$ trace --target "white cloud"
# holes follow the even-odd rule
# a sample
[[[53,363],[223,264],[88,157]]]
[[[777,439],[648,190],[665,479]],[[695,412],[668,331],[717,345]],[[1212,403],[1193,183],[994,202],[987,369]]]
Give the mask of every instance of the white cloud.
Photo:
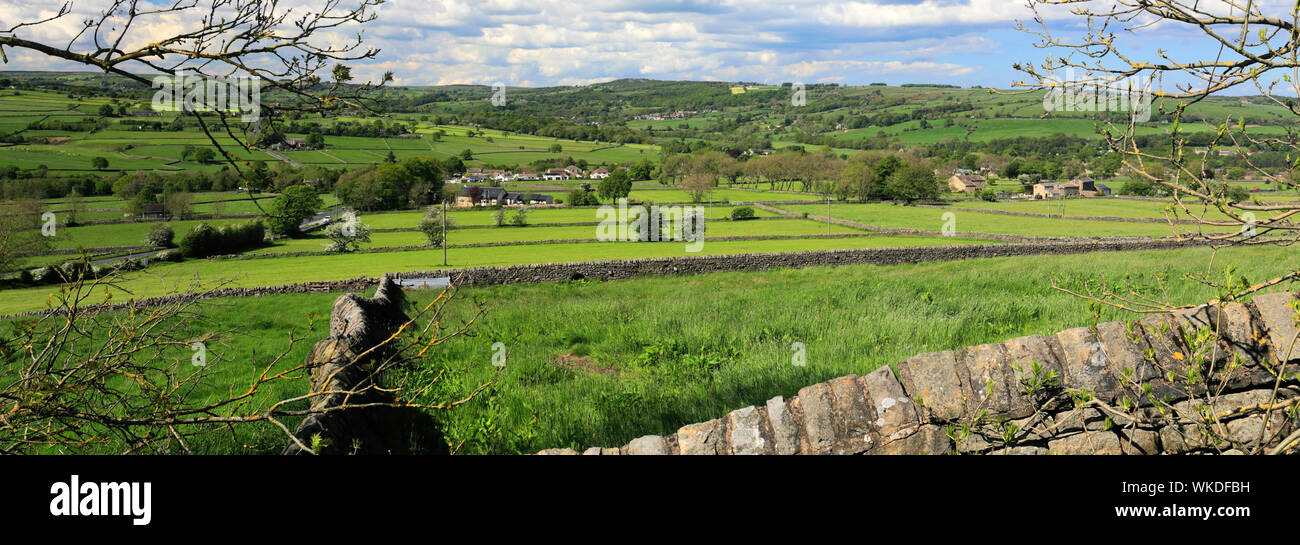
[[[890,75],[935,82],[1005,85],[1015,78],[1012,62],[1045,56],[1030,46],[1034,38],[1013,31],[1013,20],[1031,17],[1022,0],[797,0],[779,3],[764,0],[519,0],[389,0],[377,8],[378,19],[364,26],[367,44],[382,50],[378,58],[355,67],[355,75],[373,79],[390,69],[402,84],[492,83],[500,80],[513,85],[572,84],[624,77],[668,79],[714,79],[779,82],[795,79],[857,83],[886,80]],[[76,12],[62,19],[18,32],[21,36],[61,44],[74,36],[82,21],[108,0],[76,2]],[[173,15],[133,26],[129,44],[141,44],[193,24],[193,15]],[[0,28],[54,14],[52,10],[24,0],[0,0]],[[67,69],[73,65],[34,55],[15,55],[11,47],[9,69]],[[283,0],[280,5],[300,11],[322,5],[324,0]],[[356,29],[342,29],[319,36],[330,43],[346,43]],[[1284,7],[1284,0],[1259,0]]]

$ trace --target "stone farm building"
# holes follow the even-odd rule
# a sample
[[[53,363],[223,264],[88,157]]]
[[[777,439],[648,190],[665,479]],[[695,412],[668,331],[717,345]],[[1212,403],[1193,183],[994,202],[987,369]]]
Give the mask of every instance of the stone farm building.
[[[549,205],[555,204],[554,199],[551,195],[526,192],[512,191],[497,187],[487,187],[472,186],[460,188],[456,196],[456,206],[464,208],[479,206],[498,206]],[[477,203],[474,199],[476,192],[478,197]]]
[[[1097,184],[1092,178],[1077,178],[1068,182],[1061,183],[1055,182],[1046,182],[1035,184],[1033,188],[1033,198],[1038,199],[1048,199],[1066,197],[1076,197],[1081,196],[1085,197],[1108,196],[1112,193],[1109,187],[1101,184]]]
[[[986,180],[983,176],[970,174],[955,174],[948,179],[948,186],[951,191],[957,192],[976,193],[983,190],[986,185]]]

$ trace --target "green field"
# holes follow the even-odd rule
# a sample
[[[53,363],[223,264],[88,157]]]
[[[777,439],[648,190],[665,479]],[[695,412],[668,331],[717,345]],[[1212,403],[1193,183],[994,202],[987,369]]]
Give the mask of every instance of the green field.
[[[542,226],[520,227],[505,226],[498,228],[481,228],[452,230],[447,238],[449,245],[457,245],[502,242],[530,242],[550,240],[594,240],[598,238],[597,226]],[[759,221],[718,221],[707,223],[706,237],[767,236],[799,236],[828,234],[828,227],[824,224],[802,219],[775,219]],[[363,244],[362,248],[413,246],[427,245],[427,240],[422,233],[416,231],[372,232],[370,243]],[[250,253],[275,253],[305,251],[320,251],[328,241],[324,236],[316,235],[298,239],[282,239],[265,248]],[[863,234],[862,230],[832,224],[829,234]],[[545,251],[538,249],[525,251]]]
[[[528,224],[571,223],[585,223],[602,221],[596,208],[532,208],[527,214]],[[359,216],[358,220],[374,229],[414,229],[425,214],[419,211],[402,212],[372,213]],[[484,226],[495,225],[494,210],[448,210],[448,218],[459,226]],[[719,219],[729,217],[733,207],[725,206],[704,206],[707,219]],[[771,217],[777,214],[759,209],[755,209],[755,215],[761,217]],[[514,212],[508,209],[506,213],[507,221]]]
[[[461,453],[527,453],[554,447],[617,446],[646,433],[671,434],[681,425],[707,420],[778,395],[793,396],[803,386],[850,373],[862,374],[922,352],[957,348],[1032,334],[1049,334],[1094,320],[1085,302],[1050,288],[1051,276],[1073,288],[1086,278],[1130,278],[1140,290],[1155,290],[1158,274],[1172,304],[1188,304],[1214,297],[1213,291],[1180,275],[1204,270],[1210,256],[1206,249],[1189,250],[1004,258],[894,266],[861,265],[597,282],[588,281],[463,288],[447,311],[448,321],[468,318],[475,300],[487,301],[487,313],[474,328],[476,336],[459,338],[441,346],[421,364],[428,377],[442,369],[450,370],[425,400],[441,400],[480,383],[493,374],[491,344],[505,341],[509,356],[505,372],[484,396],[461,408],[434,414],[448,442],[462,445]],[[326,335],[324,319],[338,294],[308,294],[203,302],[202,319],[194,322],[195,331],[229,331],[234,334],[209,349],[211,374],[197,395],[210,395],[244,383],[257,366],[288,346],[287,333],[291,328],[308,339],[295,347],[286,362],[300,362],[313,341]],[[1215,261],[1216,270],[1232,264],[1254,281],[1273,277],[1295,265],[1287,253],[1270,247],[1221,250]],[[206,453],[277,452],[285,438],[268,426],[244,427],[234,442],[223,432],[190,447]],[[257,404],[302,393],[307,383],[304,378],[263,393]],[[807,346],[807,366],[792,366],[790,346],[797,341]],[[407,292],[416,304],[428,301],[434,291]],[[1101,321],[1134,318],[1106,308]],[[996,293],[997,297],[971,298],[972,293]],[[309,313],[318,317],[309,327]]]
[[[481,402],[441,415],[449,442],[465,441],[467,453],[525,453],[556,447],[618,446],[645,434],[672,434],[681,425],[708,420],[779,395],[794,396],[801,387],[847,374],[863,374],[922,352],[953,349],[1033,334],[1048,334],[1092,322],[1086,302],[1050,288],[1053,274],[1075,288],[1082,277],[1132,278],[1142,289],[1155,289],[1155,274],[1164,274],[1171,302],[1184,305],[1215,297],[1215,292],[1194,282],[1179,279],[1179,274],[1204,271],[1210,252],[1197,250],[990,259],[884,267],[864,266],[715,274],[682,278],[653,278],[601,283],[586,282],[476,288],[462,293],[451,315],[469,313],[471,296],[493,302],[477,336],[447,343],[430,360],[435,369],[460,369],[445,386],[454,392],[491,375],[491,344],[500,340],[508,345],[507,377]],[[1224,250],[1215,261],[1216,270],[1232,262],[1249,278],[1264,279],[1289,270],[1294,263],[1274,248]],[[791,343],[807,345],[807,367],[791,366]],[[560,365],[560,357],[582,357],[584,368]],[[1104,321],[1135,318],[1109,309],[1101,314]],[[997,294],[976,298],[971,293]]]
[[[958,233],[969,232],[1048,237],[1146,236],[1153,237],[1175,236],[1169,225],[1161,223],[1144,223],[1023,217],[981,213],[954,207],[950,210],[883,204],[834,204],[831,211],[832,217],[879,227],[916,229],[940,232],[947,221],[943,214],[952,213],[956,219],[955,227]],[[827,214],[826,205],[781,205],[779,209],[821,217]],[[1191,233],[1199,226],[1185,225],[1179,227]]]
[[[178,263],[159,263],[139,272],[129,273],[120,286],[131,293],[115,293],[114,301],[163,295],[197,289],[196,283],[208,289],[218,284],[233,287],[272,286],[299,282],[341,280],[363,276],[374,277],[390,272],[435,270],[442,268],[442,253],[439,249],[401,252],[267,258],[236,260],[189,260]],[[944,245],[988,242],[975,240],[902,236],[872,237],[735,241],[706,241],[699,253],[687,253],[686,243],[674,242],[644,243],[611,242],[457,248],[448,250],[448,268],[590,261],[634,258],[800,251],[830,249]],[[5,290],[0,305],[0,314],[44,309],[47,296],[59,290],[50,286]]]
[[[1089,198],[1054,200],[1028,200],[995,202],[977,201],[959,201],[952,204],[957,207],[975,210],[994,210],[1041,214],[1093,217],[1153,218],[1178,218],[1189,219],[1173,201],[1159,202],[1132,200]],[[1195,206],[1190,202],[1186,202],[1190,210],[1210,220],[1226,220],[1227,216],[1216,209],[1202,206]]]

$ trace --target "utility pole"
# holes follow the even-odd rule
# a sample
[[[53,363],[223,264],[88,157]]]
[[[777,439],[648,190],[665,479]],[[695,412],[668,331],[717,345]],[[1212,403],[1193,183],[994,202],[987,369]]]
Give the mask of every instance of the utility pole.
[[[447,238],[446,207],[446,201],[444,197],[441,201],[442,212],[441,217],[443,233],[442,231],[443,239],[442,243],[443,255],[443,265],[444,267],[448,265],[447,260]]]
[[[830,235],[832,234],[831,211],[831,197],[828,193],[827,198],[827,204],[828,208],[827,219],[827,227],[828,229],[827,234]]]

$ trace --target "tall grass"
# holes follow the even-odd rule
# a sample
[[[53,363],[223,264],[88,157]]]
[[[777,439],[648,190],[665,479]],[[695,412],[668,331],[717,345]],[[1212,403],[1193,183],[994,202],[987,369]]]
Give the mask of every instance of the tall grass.
[[[1029,334],[1047,334],[1091,323],[1094,317],[1084,301],[1050,288],[1049,276],[1056,275],[1069,286],[1104,274],[1114,282],[1129,274],[1136,285],[1154,290],[1157,276],[1164,276],[1173,303],[1190,304],[1218,296],[1197,283],[1177,280],[1184,273],[1204,271],[1209,259],[1206,250],[1007,258],[885,267],[865,266],[718,274],[680,278],[658,277],[603,283],[572,283],[479,288],[464,293],[493,303],[491,311],[477,326],[478,337],[458,339],[442,347],[427,363],[429,376],[441,369],[463,370],[442,386],[459,392],[492,374],[493,342],[508,346],[505,376],[483,400],[438,416],[448,439],[468,453],[524,453],[552,447],[617,446],[644,434],[670,434],[682,425],[707,420],[778,395],[793,396],[801,387],[850,373],[862,374],[920,353],[999,341]],[[1259,280],[1291,268],[1284,250],[1259,248],[1225,251],[1215,260],[1219,267],[1235,262],[1247,276]],[[792,365],[792,345],[799,341],[807,347],[807,366]],[[1107,309],[1099,317],[1104,321],[1133,318]],[[454,316],[469,312],[464,297],[452,307]]]

